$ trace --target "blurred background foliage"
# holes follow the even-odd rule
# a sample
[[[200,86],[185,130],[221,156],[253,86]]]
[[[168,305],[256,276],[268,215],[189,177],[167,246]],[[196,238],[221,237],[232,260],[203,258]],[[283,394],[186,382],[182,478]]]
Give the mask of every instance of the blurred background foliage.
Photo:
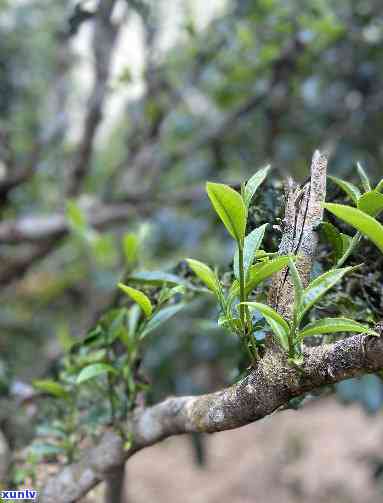
[[[122,241],[125,232],[134,232],[141,236],[140,270],[167,270],[189,275],[183,258],[190,256],[220,267],[222,275],[229,267],[233,244],[218,222],[203,190],[206,179],[238,184],[270,161],[274,170],[252,207],[255,226],[268,222],[277,225],[283,209],[282,178],[290,173],[302,182],[307,177],[313,149],[320,148],[330,153],[330,172],[356,183],[355,161],[360,161],[375,182],[382,176],[383,18],[380,0],[309,0],[232,0],[217,2],[217,10],[202,24],[196,20],[192,2],[177,2],[176,35],[164,50],[162,42],[169,0],[86,2],[42,0],[0,1],[0,299],[0,423],[13,445],[22,444],[31,433],[30,416],[36,417],[36,410],[23,408],[25,419],[23,435],[15,434],[15,423],[24,422],[8,412],[28,397],[30,380],[57,374],[57,361],[67,337],[83,337],[115,299],[116,285],[126,269]],[[193,300],[188,308],[150,337],[145,348],[144,367],[152,386],[149,399],[156,400],[170,393],[185,394],[215,389],[235,379],[241,356],[237,341],[216,326],[216,306],[208,294]],[[358,319],[382,319],[382,259],[366,241],[351,263],[366,262],[365,268],[335,290],[320,309],[346,313]],[[368,377],[358,381],[343,383],[338,389],[343,400],[360,400],[372,411],[380,409],[383,394],[379,378]],[[107,68],[115,53],[124,54],[124,33],[134,29],[141,39],[142,69],[133,68],[127,63]],[[279,230],[269,226],[266,238],[267,251],[276,251]],[[317,273],[327,264],[328,248],[323,243]],[[329,181],[329,199],[341,201],[341,193]],[[80,69],[89,64],[94,72],[84,91],[85,74]],[[82,52],[75,45],[85,32],[89,34]],[[103,4],[115,7],[111,18],[102,14]],[[141,91],[124,98],[131,88],[138,85]],[[120,35],[118,45],[111,39]]]

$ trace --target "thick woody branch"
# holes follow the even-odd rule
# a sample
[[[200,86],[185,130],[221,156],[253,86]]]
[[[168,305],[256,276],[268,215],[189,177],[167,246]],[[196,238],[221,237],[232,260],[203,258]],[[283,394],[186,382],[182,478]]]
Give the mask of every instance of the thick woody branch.
[[[40,216],[28,216],[20,218],[16,220],[10,220],[0,223],[0,244],[16,244],[22,242],[39,242],[45,240],[64,236],[70,229],[67,219],[63,213],[58,213],[54,215]],[[118,203],[106,205],[99,203],[92,205],[89,209],[84,210],[88,223],[96,229],[102,229],[109,225],[125,221],[129,216],[138,214],[138,211],[133,204],[127,203]],[[145,206],[140,208],[140,213],[145,213]]]
[[[94,85],[89,100],[82,136],[70,180],[68,192],[70,196],[77,195],[81,190],[83,181],[88,172],[91,159],[95,136],[102,119],[102,112],[106,96],[113,51],[118,31],[118,25],[112,21],[112,15],[117,0],[100,0],[100,4],[96,15],[93,36],[94,70]]]
[[[170,398],[155,406],[138,411],[126,429],[132,435],[133,445],[128,451],[124,451],[123,446],[124,442],[119,435],[110,431],[105,433],[99,444],[86,453],[80,462],[65,468],[56,476],[50,479],[41,494],[41,503],[71,503],[84,495],[97,484],[106,478],[125,462],[132,454],[169,436],[193,432],[216,432],[237,428],[262,418],[283,407],[293,398],[326,385],[330,385],[342,380],[378,370],[383,367],[383,338],[363,335],[356,335],[331,345],[325,345],[307,349],[305,353],[305,362],[301,369],[292,368],[279,354],[268,353],[251,373],[239,383],[218,392],[197,397]]]

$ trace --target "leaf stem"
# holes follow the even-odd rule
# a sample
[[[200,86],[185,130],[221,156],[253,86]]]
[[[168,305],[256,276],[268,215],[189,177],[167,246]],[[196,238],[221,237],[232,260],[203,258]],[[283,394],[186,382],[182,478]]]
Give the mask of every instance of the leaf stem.
[[[258,351],[256,347],[251,339],[252,335],[252,324],[250,314],[248,307],[243,304],[247,299],[245,287],[244,259],[243,252],[243,247],[239,245],[239,272],[240,294],[240,317],[243,329],[243,340],[250,358],[253,363],[254,363],[259,359],[258,355]]]
[[[243,248],[239,243],[239,271],[240,293],[240,318],[244,328],[245,331],[245,325],[246,327],[245,321],[245,305],[241,303],[246,302],[245,289],[244,263]]]

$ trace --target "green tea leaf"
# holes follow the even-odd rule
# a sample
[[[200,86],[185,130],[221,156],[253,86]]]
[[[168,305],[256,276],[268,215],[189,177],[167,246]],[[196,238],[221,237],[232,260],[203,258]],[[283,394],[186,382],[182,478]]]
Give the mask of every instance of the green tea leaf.
[[[243,200],[240,194],[227,185],[208,182],[206,188],[208,195],[215,210],[221,219],[228,231],[237,242],[238,242],[239,246],[243,246],[247,216],[247,211]]]
[[[354,238],[352,238],[348,235],[343,233],[340,234],[342,241],[342,253],[340,257],[338,258],[341,258],[347,250],[348,250],[352,243]]]
[[[244,197],[244,201],[247,208],[248,208],[253,197],[258,188],[264,181],[270,169],[270,164],[264,168],[257,171],[247,182],[245,186]]]
[[[134,336],[137,330],[140,317],[140,307],[136,304],[134,304],[128,311],[128,333],[130,337]]]
[[[261,303],[255,302],[246,302],[242,303],[252,308],[258,310],[264,317],[266,321],[277,337],[284,349],[288,350],[288,336],[290,329],[288,322],[272,308],[269,306]]]
[[[358,209],[339,204],[327,203],[323,206],[336,216],[355,228],[370,239],[380,250],[383,254],[383,225],[378,222],[377,220]]]
[[[69,396],[69,392],[59,383],[55,381],[46,379],[48,380],[34,380],[32,384],[34,388],[49,394],[58,398],[62,398],[67,399]]]
[[[179,295],[184,295],[186,290],[184,286],[182,285],[177,285],[177,286],[170,288],[166,287],[162,289],[160,293],[158,298],[158,302],[159,304],[163,304],[173,298],[174,296]]]
[[[301,308],[298,320],[300,321],[308,310],[322,298],[324,294],[343,278],[344,275],[351,271],[354,267],[347,267],[343,268],[330,270],[313,280],[303,292],[302,297]]]
[[[94,378],[100,375],[108,373],[118,374],[117,370],[109,364],[103,363],[97,363],[90,365],[83,368],[77,377],[76,384],[80,384],[84,382]]]
[[[269,261],[264,264],[263,263],[257,264],[249,268],[248,279],[245,288],[247,296],[252,291],[262,282],[277,272],[281,270],[289,264],[290,257],[286,256],[282,256],[275,259]]]
[[[156,329],[172,317],[176,315],[179,311],[185,307],[185,305],[180,303],[175,305],[169,306],[164,308],[159,311],[149,320],[140,336],[141,340],[148,335],[148,334]]]
[[[338,178],[334,176],[329,176],[329,179],[333,181],[336,184],[351,198],[353,202],[357,205],[358,200],[361,196],[361,193],[359,189],[355,185],[351,183]]]
[[[125,233],[122,241],[125,260],[127,265],[130,267],[136,263],[138,258],[138,253],[139,241],[137,235],[132,233]]]
[[[181,285],[189,289],[194,289],[196,288],[183,278],[178,276],[174,274],[161,271],[143,271],[141,272],[136,272],[130,275],[129,276],[129,281],[132,281],[138,283],[157,286],[167,285],[170,286],[174,286]]]
[[[307,325],[299,332],[299,336],[302,338],[309,336],[334,333],[341,332],[346,332],[365,333],[373,335],[379,335],[367,326],[359,323],[353,320],[345,318],[325,318],[320,320],[315,321]]]
[[[362,183],[362,185],[365,191],[371,191],[371,186],[370,181],[365,171],[359,162],[357,164],[357,170]]]
[[[226,308],[229,313],[231,313],[233,303],[238,296],[239,298],[240,288],[239,282],[238,280],[234,280],[230,288],[226,298]]]
[[[383,194],[375,190],[367,192],[361,196],[361,197],[358,201],[358,209],[371,216],[376,217],[383,209]]]
[[[193,271],[204,284],[213,292],[218,296],[219,288],[219,284],[215,274],[210,268],[210,267],[203,263],[197,260],[191,259],[186,259],[188,264]]]
[[[148,297],[142,292],[138,290],[118,282],[118,287],[125,293],[135,302],[140,306],[146,317],[150,317],[152,313],[152,306],[150,301]]]
[[[333,249],[334,253],[334,258],[335,262],[339,260],[342,256],[344,252],[344,246],[345,244],[340,232],[334,225],[328,222],[322,222],[320,225],[320,230],[322,235],[326,241],[330,244]]]
[[[379,192],[383,191],[383,178],[377,185],[375,189],[378,193]]]
[[[268,225],[269,224],[265,224],[253,230],[250,234],[245,237],[244,244],[243,254],[244,260],[244,267],[245,279],[246,279],[248,271],[254,260],[256,253],[260,246],[264,237],[265,231]],[[238,246],[234,258],[234,262],[233,267],[235,276],[238,280],[239,276],[239,252]]]

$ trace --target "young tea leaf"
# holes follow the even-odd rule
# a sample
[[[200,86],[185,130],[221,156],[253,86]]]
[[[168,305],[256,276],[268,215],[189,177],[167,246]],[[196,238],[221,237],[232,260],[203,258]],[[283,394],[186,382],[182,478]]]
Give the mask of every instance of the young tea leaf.
[[[281,270],[289,264],[290,257],[286,256],[282,256],[275,259],[269,261],[264,264],[261,263],[254,266],[250,267],[249,271],[248,278],[245,289],[247,295],[251,293],[259,284],[277,272]]]
[[[302,338],[309,336],[342,332],[346,332],[365,333],[373,335],[379,335],[367,326],[359,323],[353,320],[345,318],[325,318],[320,320],[315,321],[307,325],[299,332],[299,336]]]
[[[209,266],[197,260],[191,259],[185,259],[189,266],[202,282],[214,293],[218,295],[220,287],[216,276]]]
[[[118,373],[116,369],[110,365],[105,363],[97,363],[90,365],[83,368],[77,377],[76,384],[80,384],[96,377],[103,374],[110,373],[116,374]]]
[[[162,309],[158,312],[149,320],[140,336],[141,340],[148,335],[148,334],[156,329],[172,317],[176,315],[179,311],[186,306],[183,304],[177,304],[175,305],[169,306]]]
[[[375,189],[378,192],[382,192],[383,190],[383,178],[377,185]]]
[[[350,197],[353,202],[354,202],[356,206],[359,198],[360,198],[361,194],[360,190],[355,185],[351,183],[338,178],[334,176],[327,177],[331,180],[336,184]]]
[[[344,205],[331,203],[327,203],[323,206],[336,216],[355,228],[370,239],[380,250],[383,254],[383,225],[378,222],[377,220],[358,209]]]
[[[244,273],[246,279],[248,271],[254,260],[256,253],[260,246],[264,237],[265,231],[268,225],[269,224],[265,224],[253,230],[250,234],[245,237],[244,244],[243,254],[244,260]],[[234,257],[234,262],[233,267],[235,276],[238,280],[239,276],[239,252],[238,247]]]
[[[45,393],[47,393],[57,398],[62,398],[67,399],[69,396],[69,392],[59,383],[55,381],[46,379],[48,380],[33,380],[33,387]]]
[[[257,171],[247,182],[245,186],[244,195],[244,201],[247,208],[248,208],[253,197],[258,188],[264,181],[270,169],[270,164],[264,168]]]
[[[211,202],[215,210],[221,219],[228,231],[237,242],[239,246],[243,246],[247,216],[247,210],[240,194],[227,185],[208,182],[206,185],[206,189]]]
[[[371,216],[376,217],[383,209],[383,194],[375,190],[364,193],[358,201],[358,209]]]
[[[226,298],[226,308],[229,314],[232,310],[232,306],[235,300],[239,297],[240,289],[239,281],[238,280],[234,280],[230,288]]]
[[[343,278],[345,274],[351,271],[354,267],[347,267],[343,268],[330,270],[313,280],[303,292],[302,297],[301,307],[298,320],[299,321],[303,318],[304,314],[310,309],[322,298],[324,294]]]
[[[118,282],[118,287],[125,293],[135,302],[139,305],[146,317],[150,317],[152,313],[152,306],[150,301],[148,297],[142,292],[138,290]]]
[[[258,310],[262,314],[272,330],[277,337],[281,344],[284,349],[288,350],[288,336],[290,329],[288,322],[272,308],[269,306],[261,303],[255,302],[245,302],[244,304],[250,307],[250,308]]]
[[[357,164],[357,170],[362,183],[362,185],[364,189],[366,192],[371,191],[371,186],[370,181],[365,171],[359,162]]]

